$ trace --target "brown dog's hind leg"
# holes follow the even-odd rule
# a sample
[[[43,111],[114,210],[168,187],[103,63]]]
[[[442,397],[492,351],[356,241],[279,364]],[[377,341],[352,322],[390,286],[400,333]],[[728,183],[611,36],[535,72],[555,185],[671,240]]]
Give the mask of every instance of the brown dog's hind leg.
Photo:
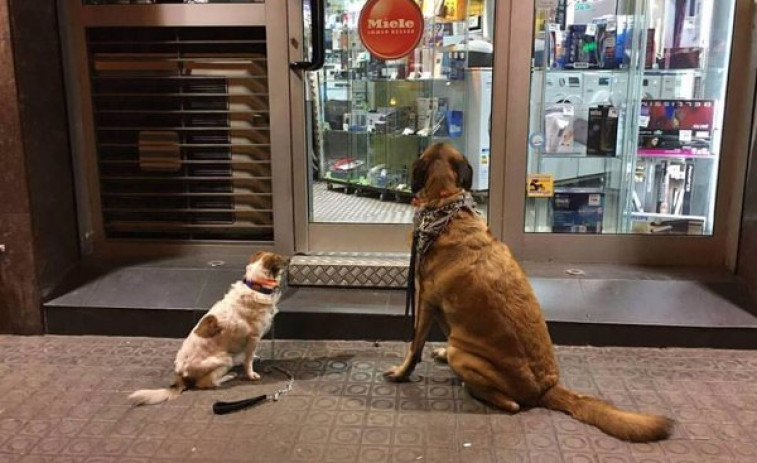
[[[442,348],[438,348],[433,350],[432,354],[432,358],[436,361],[442,363],[448,363],[447,358],[447,348],[446,347]],[[449,339],[450,334],[450,330],[449,326],[446,321],[443,313],[438,313],[437,319],[439,326],[445,338],[445,339]]]
[[[417,322],[414,332],[414,336],[407,354],[402,364],[391,368],[383,374],[388,380],[398,382],[407,381],[412,373],[415,367],[421,360],[422,352],[427,338],[429,334],[434,316],[434,311],[429,305],[420,301],[418,305]]]
[[[436,361],[442,363],[446,363],[448,362],[447,355],[447,348],[443,347],[442,348],[438,348],[433,350],[432,353],[432,358]]]
[[[519,404],[503,393],[493,388],[487,388],[475,386],[466,381],[465,386],[471,395],[475,398],[514,414],[520,410]]]
[[[450,345],[446,350],[447,358],[451,368],[462,380],[465,386],[472,396],[480,400],[512,413],[518,412],[520,408],[519,404],[502,390],[505,385],[502,379],[492,369],[489,365],[479,358],[459,351]]]

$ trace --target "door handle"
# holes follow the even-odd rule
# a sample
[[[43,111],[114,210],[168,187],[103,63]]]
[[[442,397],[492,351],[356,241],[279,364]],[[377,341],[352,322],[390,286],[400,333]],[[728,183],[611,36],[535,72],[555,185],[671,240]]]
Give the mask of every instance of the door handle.
[[[311,0],[311,24],[312,54],[311,61],[298,61],[290,64],[292,69],[307,71],[316,71],[322,68],[325,62],[325,0]]]

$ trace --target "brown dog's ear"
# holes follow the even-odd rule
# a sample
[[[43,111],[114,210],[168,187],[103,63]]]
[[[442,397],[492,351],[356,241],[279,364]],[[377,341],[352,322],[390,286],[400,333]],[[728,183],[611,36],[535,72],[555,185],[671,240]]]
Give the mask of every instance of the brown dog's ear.
[[[251,263],[253,263],[260,259],[265,253],[263,251],[259,251],[252,256],[251,257],[249,261]]]
[[[413,165],[412,172],[411,189],[413,194],[416,194],[421,191],[424,187],[427,181],[428,170],[429,162],[425,160],[421,157],[416,160]]]
[[[464,159],[454,162],[455,170],[457,174],[457,186],[462,188],[466,190],[470,190],[472,186],[473,176],[473,170],[467,159],[463,158]]]

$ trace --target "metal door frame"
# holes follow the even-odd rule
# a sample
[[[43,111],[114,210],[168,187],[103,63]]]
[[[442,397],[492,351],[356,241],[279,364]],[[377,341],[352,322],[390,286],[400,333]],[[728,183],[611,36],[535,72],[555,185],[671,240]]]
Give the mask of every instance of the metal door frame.
[[[173,242],[158,240],[129,240],[105,238],[102,216],[93,112],[90,96],[89,66],[86,47],[85,28],[96,26],[266,26],[268,73],[269,83],[286,81],[289,65],[285,51],[288,38],[286,6],[283,1],[271,0],[261,3],[237,4],[164,4],[142,5],[105,5],[87,6],[80,0],[58,0],[59,21],[63,47],[64,69],[76,188],[80,241],[83,254],[105,259],[122,256],[191,255],[197,257],[235,255],[255,249],[271,249],[288,254],[294,253],[292,169],[290,119],[290,98],[288,86],[269,88],[272,183],[274,223],[274,242],[196,241]]]
[[[298,71],[290,71],[290,90],[292,105],[292,135],[295,243],[295,250],[302,253],[325,252],[409,252],[412,226],[408,224],[313,223],[309,222],[309,200],[308,157],[306,151],[305,101],[306,95],[303,74]],[[507,100],[510,14],[512,0],[498,0],[495,9],[495,32],[494,49],[492,127],[507,127]],[[505,142],[503,137],[492,137],[489,200],[489,224],[495,236],[502,236],[503,197],[504,193]],[[289,7],[290,61],[302,60],[302,0],[288,0]]]

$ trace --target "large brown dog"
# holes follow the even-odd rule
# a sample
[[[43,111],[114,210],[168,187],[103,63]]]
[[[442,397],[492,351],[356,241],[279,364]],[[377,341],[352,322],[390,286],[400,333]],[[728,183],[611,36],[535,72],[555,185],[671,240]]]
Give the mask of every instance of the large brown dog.
[[[424,257],[416,272],[416,297],[417,317],[414,337],[404,362],[384,373],[390,380],[401,381],[407,379],[420,359],[433,319],[438,319],[448,336],[447,348],[434,353],[439,360],[446,360],[474,397],[511,412],[517,412],[521,406],[539,406],[568,413],[576,419],[595,426],[608,434],[627,441],[642,442],[665,439],[669,434],[673,422],[666,417],[621,411],[609,403],[569,391],[559,384],[559,372],[543,313],[526,276],[505,245],[492,236],[483,219],[464,210],[452,220]],[[439,208],[457,199],[464,189],[470,188],[472,172],[467,160],[451,146],[439,144],[429,147],[413,167],[413,190],[421,208]]]

